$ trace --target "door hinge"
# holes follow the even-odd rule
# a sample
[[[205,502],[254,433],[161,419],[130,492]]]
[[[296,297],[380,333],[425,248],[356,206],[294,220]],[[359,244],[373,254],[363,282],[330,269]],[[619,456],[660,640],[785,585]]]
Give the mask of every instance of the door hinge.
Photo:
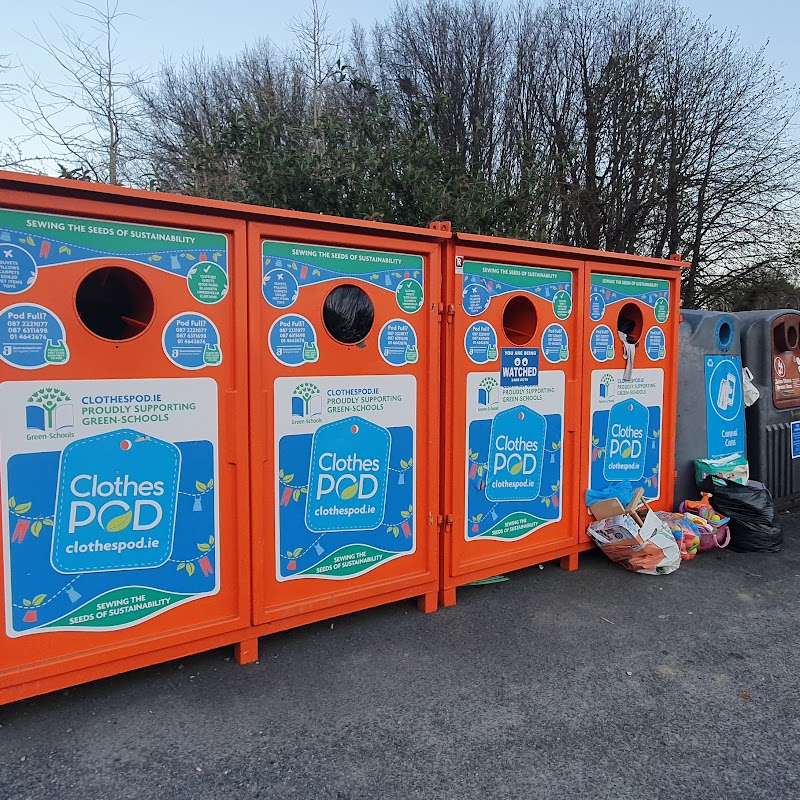
[[[448,304],[446,308],[442,303],[436,303],[436,309],[439,315],[440,319],[446,316],[447,322],[450,323],[455,313],[455,308],[453,304]]]
[[[439,322],[441,322],[443,317],[447,317],[447,321],[451,322],[456,312],[455,306],[451,303],[448,304],[446,309],[443,303],[436,303],[436,310],[439,315]],[[430,305],[433,309],[433,304]]]
[[[453,520],[453,514],[447,514],[445,515],[439,515],[437,518],[437,523],[444,533],[452,530]]]

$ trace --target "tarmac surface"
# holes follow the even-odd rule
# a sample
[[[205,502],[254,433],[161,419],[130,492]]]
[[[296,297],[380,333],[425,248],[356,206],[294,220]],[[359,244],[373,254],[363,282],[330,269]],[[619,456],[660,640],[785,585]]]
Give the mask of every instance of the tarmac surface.
[[[580,570],[570,574],[551,564],[511,574],[508,582],[459,590],[457,607],[425,616],[407,601],[261,639],[259,664],[239,667],[226,648],[0,708],[0,800],[185,800],[309,798],[348,800],[367,798],[615,798],[726,798],[800,798],[800,514],[782,517],[786,544],[780,554],[737,554],[726,551],[702,554],[669,577],[630,575],[595,552],[582,556]]]

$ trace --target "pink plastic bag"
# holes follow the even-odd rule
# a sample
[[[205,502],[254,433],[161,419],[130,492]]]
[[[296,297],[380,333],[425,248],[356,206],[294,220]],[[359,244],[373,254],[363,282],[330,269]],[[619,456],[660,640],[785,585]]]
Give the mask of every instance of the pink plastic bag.
[[[727,524],[716,527],[712,526],[712,531],[701,531],[699,550],[703,552],[719,548],[725,548],[730,542],[730,530]]]

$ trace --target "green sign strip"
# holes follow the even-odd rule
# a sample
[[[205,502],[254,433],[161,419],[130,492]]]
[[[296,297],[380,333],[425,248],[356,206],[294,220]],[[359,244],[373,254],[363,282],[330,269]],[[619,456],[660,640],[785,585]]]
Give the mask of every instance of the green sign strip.
[[[107,592],[91,600],[70,613],[43,626],[42,629],[66,629],[107,628],[127,626],[172,607],[189,598],[194,598],[199,595],[169,592],[149,587],[121,587]]]
[[[498,522],[481,534],[479,538],[493,538],[507,540],[516,540],[525,537],[539,527],[557,520],[546,520],[525,512],[514,512]]]
[[[262,244],[262,252],[265,267],[272,266],[275,259],[284,259],[288,267],[300,263],[341,274],[363,275],[379,271],[394,270],[402,273],[414,270],[421,271],[424,265],[423,256],[391,252],[333,247],[314,244],[293,243],[265,240]]]
[[[554,283],[565,283],[571,285],[574,273],[566,270],[551,269],[472,261],[465,261],[463,265],[464,274],[476,275],[522,288],[550,285]]]
[[[379,565],[400,555],[405,555],[409,553],[400,553],[388,551],[368,545],[353,544],[341,548],[314,566],[299,574],[305,576],[322,576],[332,578],[352,577],[375,568]]]
[[[103,220],[0,209],[0,231],[4,230],[12,236],[11,242],[17,244],[25,242],[32,246],[34,236],[67,246],[76,246],[101,255],[138,255],[144,253],[206,250],[208,259],[212,260],[214,251],[226,252],[227,238],[224,234],[135,224],[110,220]],[[57,261],[66,262],[75,260],[70,252],[54,252],[47,262]]]
[[[668,292],[670,288],[670,282],[665,280],[640,278],[627,276],[596,274],[592,274],[591,281],[592,287],[607,289],[631,295],[644,294],[654,292]]]

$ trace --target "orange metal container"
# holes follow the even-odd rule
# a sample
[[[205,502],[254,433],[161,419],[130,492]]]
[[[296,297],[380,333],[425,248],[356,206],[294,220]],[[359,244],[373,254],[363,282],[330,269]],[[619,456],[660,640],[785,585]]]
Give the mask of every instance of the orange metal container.
[[[232,643],[241,662],[257,658],[259,635],[413,596],[425,612],[455,602],[456,586],[555,558],[575,570],[579,551],[589,548],[584,491],[625,477],[670,508],[673,458],[670,446],[674,433],[680,264],[464,234],[452,237],[445,222],[426,230],[0,173],[0,497],[2,501],[0,703]],[[617,329],[620,320],[638,346],[629,381]]]
[[[624,480],[644,489],[644,495],[657,509],[672,510],[674,476],[674,448],[677,382],[678,334],[680,318],[680,262],[640,258],[622,255],[596,253],[588,257],[584,276],[586,304],[583,310],[585,328],[583,366],[583,411],[585,423],[580,475],[582,487],[599,490],[614,482]],[[631,373],[627,376],[625,346],[618,333],[623,328],[631,345],[635,344]],[[587,541],[586,527],[593,519],[583,504],[584,509],[581,539]]]
[[[246,337],[246,224],[241,220],[216,216],[212,204],[159,195],[3,173],[0,177],[0,434],[3,539],[0,554],[3,618],[0,634],[0,703],[240,640],[250,621],[249,527]]]
[[[448,314],[443,337],[445,398],[442,409],[445,460],[442,474],[445,516],[440,602],[454,605],[457,585],[558,558],[567,569],[577,569],[581,491],[576,481],[580,451],[583,300],[583,252],[526,242],[458,234],[451,240],[444,268]]]
[[[306,215],[289,215],[282,221],[249,224],[249,278],[254,617],[258,635],[417,595],[424,611],[435,610],[438,584],[439,409],[440,243],[447,233]],[[334,329],[335,318],[322,314],[328,297],[344,291],[343,309],[358,296],[374,309],[374,321],[345,337]]]

